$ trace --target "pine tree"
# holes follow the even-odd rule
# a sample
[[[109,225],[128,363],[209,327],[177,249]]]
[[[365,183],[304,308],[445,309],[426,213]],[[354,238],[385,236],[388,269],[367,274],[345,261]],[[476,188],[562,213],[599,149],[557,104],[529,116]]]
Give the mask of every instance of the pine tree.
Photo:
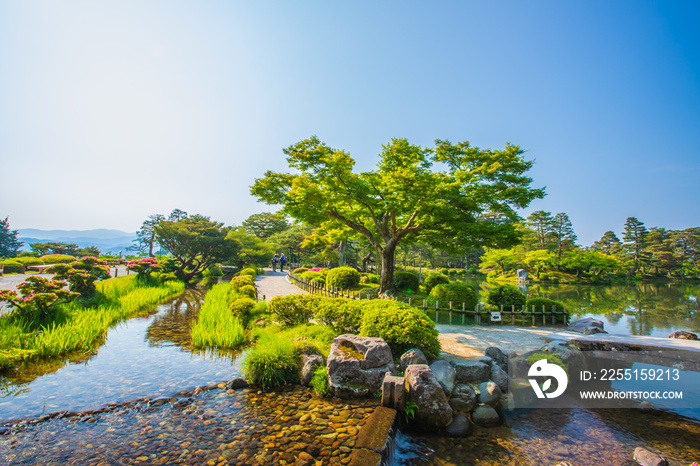
[[[538,246],[538,249],[546,249],[546,242],[552,230],[553,224],[553,219],[550,212],[540,211],[536,211],[529,215],[526,220],[526,225],[534,232]]]
[[[619,251],[620,246],[621,242],[618,238],[613,231],[606,231],[603,235],[599,241],[594,242],[590,249],[602,252],[609,255],[612,255]]]
[[[15,257],[17,255],[19,248],[24,244],[18,240],[18,230],[10,230],[8,218],[7,216],[5,219],[0,221],[0,257],[9,258]]]
[[[557,255],[558,263],[561,259],[563,249],[570,249],[574,247],[574,243],[577,238],[574,231],[571,221],[566,213],[557,213],[554,217],[552,221],[551,237],[553,238],[557,248]]]
[[[648,232],[643,223],[634,217],[628,217],[624,226],[623,239],[625,242],[624,246],[626,250],[632,257],[633,261],[633,268],[628,272],[628,276],[634,275],[639,268],[643,264],[645,257],[644,251],[645,247],[646,239]]]

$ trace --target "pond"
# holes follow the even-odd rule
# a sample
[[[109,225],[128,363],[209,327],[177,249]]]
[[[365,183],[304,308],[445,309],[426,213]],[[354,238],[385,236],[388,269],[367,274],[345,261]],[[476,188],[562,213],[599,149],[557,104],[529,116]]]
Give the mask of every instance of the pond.
[[[529,297],[544,297],[563,302],[572,319],[591,316],[603,321],[607,332],[628,335],[642,335],[665,338],[674,331],[683,330],[700,333],[700,283],[639,283],[605,285],[565,284],[521,284],[517,286]],[[481,301],[485,302],[488,292],[495,285],[479,279],[469,279],[465,281],[473,285],[478,291]]]

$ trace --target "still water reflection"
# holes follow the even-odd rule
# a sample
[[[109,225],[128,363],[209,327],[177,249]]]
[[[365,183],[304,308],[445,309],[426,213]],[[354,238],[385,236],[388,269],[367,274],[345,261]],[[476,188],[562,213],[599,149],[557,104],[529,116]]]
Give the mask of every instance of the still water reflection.
[[[197,314],[205,292],[198,290],[187,290],[181,295],[167,303],[158,306],[150,316],[128,320],[108,332],[105,343],[94,354],[73,356],[67,360],[41,361],[30,362],[13,369],[0,373],[0,422],[58,411],[79,411],[98,408],[109,403],[118,403],[142,397],[154,397],[170,395],[198,387],[227,381],[241,374],[236,363],[237,354],[230,352],[192,352],[189,346],[191,325]]]

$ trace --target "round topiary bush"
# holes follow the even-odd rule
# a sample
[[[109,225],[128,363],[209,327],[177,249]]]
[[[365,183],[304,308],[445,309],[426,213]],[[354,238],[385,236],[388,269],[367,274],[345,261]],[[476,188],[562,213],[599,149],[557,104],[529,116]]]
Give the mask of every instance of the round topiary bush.
[[[486,303],[497,306],[502,306],[509,309],[515,306],[519,310],[526,302],[526,296],[517,287],[510,285],[500,285],[490,291]]]
[[[238,275],[240,276],[233,277],[230,283],[233,290],[236,291],[240,291],[241,287],[246,286],[254,286],[254,282],[253,278],[249,275]]]
[[[351,267],[339,267],[329,270],[326,276],[326,285],[329,287],[333,287],[341,289],[347,289],[358,285],[360,281],[361,275],[357,270]]]
[[[430,293],[430,297],[436,301],[445,305],[452,302],[454,306],[462,305],[464,302],[464,307],[470,310],[474,309],[478,301],[476,292],[470,285],[456,284],[439,284],[434,287]]]
[[[304,267],[300,267],[293,270],[293,273],[298,275],[309,270],[309,269]]]
[[[396,272],[393,278],[394,286],[400,290],[405,291],[417,291],[419,287],[419,277],[415,274],[411,272]]]
[[[426,293],[430,293],[435,286],[439,284],[450,284],[449,278],[445,275],[440,273],[432,273],[425,278],[423,284],[426,289]]]
[[[254,286],[252,285],[243,285],[238,291],[240,295],[246,296],[252,299],[256,299],[257,297],[257,292]]]
[[[385,300],[374,300],[363,302],[362,322],[360,332],[361,336],[382,337],[390,347],[394,356],[398,357],[410,348],[420,348],[430,359],[438,356],[441,349],[437,331],[433,322],[421,312],[407,305],[393,301]]]
[[[381,279],[379,275],[371,273],[362,273],[361,276],[360,283],[363,284],[379,284]]]
[[[278,296],[270,300],[268,306],[268,311],[274,316],[274,320],[279,323],[286,326],[292,326],[308,324],[319,302],[322,298],[316,296],[301,294],[292,294],[294,295]]]
[[[313,271],[306,271],[301,274],[300,277],[305,280],[313,284],[320,285],[325,285],[326,281],[326,277],[322,273]]]
[[[245,326],[250,318],[252,312],[255,306],[255,301],[248,297],[239,297],[231,301],[229,308],[233,314],[235,316],[239,319],[244,326]]]
[[[249,275],[254,278],[256,277],[257,273],[256,269],[251,267],[249,267],[241,270],[238,275],[240,276],[243,275]]]
[[[548,298],[536,297],[527,300],[526,304],[526,308],[527,312],[532,311],[534,305],[535,312],[541,312],[543,305],[546,312],[552,311],[552,306],[556,306],[555,307],[556,312],[563,312],[565,308],[564,304],[561,302],[549,299]]]

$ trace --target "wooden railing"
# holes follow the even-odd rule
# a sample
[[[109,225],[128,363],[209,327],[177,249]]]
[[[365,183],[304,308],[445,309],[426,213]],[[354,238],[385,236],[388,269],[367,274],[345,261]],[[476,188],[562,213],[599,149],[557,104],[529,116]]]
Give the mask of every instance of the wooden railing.
[[[568,325],[568,313],[565,308],[559,312],[555,305],[548,309],[544,306],[539,307],[533,306],[509,307],[477,304],[474,309],[467,309],[465,303],[456,303],[448,302],[446,307],[438,301],[433,304],[424,299],[417,302],[410,297],[405,299],[393,298],[398,302],[402,302],[422,310],[422,312],[437,323],[458,324],[474,324],[479,325],[486,324],[533,325],[555,325],[559,324]],[[290,271],[287,275],[290,282],[311,294],[335,298],[363,299],[363,294],[357,291],[343,290],[319,284],[313,284]]]

